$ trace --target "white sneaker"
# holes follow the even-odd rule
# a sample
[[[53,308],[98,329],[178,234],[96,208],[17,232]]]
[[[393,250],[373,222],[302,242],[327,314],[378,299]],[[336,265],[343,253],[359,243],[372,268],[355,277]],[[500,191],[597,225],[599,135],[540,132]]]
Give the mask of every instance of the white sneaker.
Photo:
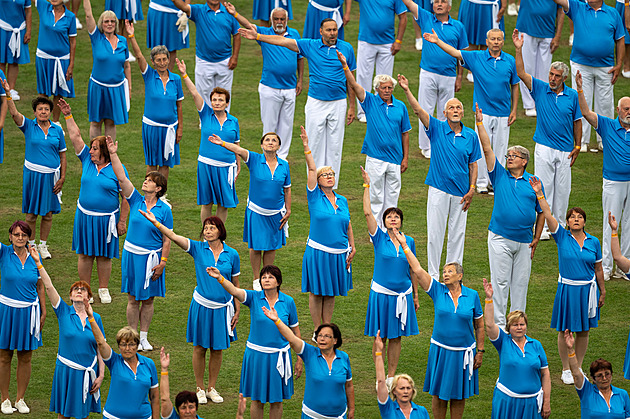
[[[16,402],[15,407],[19,413],[23,414],[27,414],[30,413],[30,409],[25,402],[23,398]]]
[[[386,379],[386,383],[388,391],[389,392],[391,392],[391,390],[393,383],[393,378],[395,377],[387,377]]]
[[[604,281],[609,281],[611,278],[611,274],[613,274],[609,271],[604,271],[603,275]]]
[[[260,279],[255,279],[253,282],[253,289],[256,291],[262,291],[262,288],[260,283]]]
[[[602,142],[598,142],[598,150],[603,152],[603,144]]]
[[[48,249],[48,248],[47,244],[46,244],[41,243],[37,246],[43,260],[44,259],[51,259],[52,257]]]
[[[95,303],[94,302],[94,299],[95,298],[91,297],[88,302],[91,304]]]
[[[210,391],[206,393],[206,397],[211,399],[210,400],[214,403],[222,403],[224,400],[222,396],[219,393],[214,387],[211,387]]]
[[[622,279],[629,280],[627,274],[622,271],[622,270],[618,267],[617,266],[612,276],[616,278]]]
[[[630,71],[623,71],[621,72],[622,76],[622,77],[626,78],[630,78]]]
[[[569,385],[575,384],[574,383],[574,379],[570,370],[564,370],[563,369],[561,378],[564,384]]]
[[[316,333],[314,330],[312,337],[312,339],[311,340],[316,343],[317,343],[317,338]]]
[[[12,100],[17,101],[19,101],[21,98],[16,90],[12,89],[11,88],[10,93]]]
[[[423,47],[423,38],[421,37],[422,38],[417,38],[415,42],[415,46],[416,50],[421,51]]]
[[[427,150],[421,149],[421,153],[424,158],[429,159],[431,158],[431,151],[432,150],[428,149]]]
[[[580,148],[580,153],[584,153],[588,151],[588,144],[582,144]]]
[[[481,187],[477,187],[477,192],[481,194],[487,194],[488,192],[488,188],[484,186],[479,186]]]
[[[548,230],[544,230],[541,234],[540,239],[540,241],[546,241],[550,240],[551,236],[550,232]]]
[[[536,117],[537,115],[536,109],[534,108],[530,109],[525,109],[525,115],[528,117]]]
[[[509,4],[507,10],[507,14],[510,16],[517,16],[518,14],[518,12],[515,4]]]
[[[474,79],[473,75],[471,71],[468,71],[466,78],[469,82],[474,83]]]
[[[207,399],[205,390],[204,390],[199,387],[197,387],[196,395],[197,395],[199,405],[200,404],[207,404]]]
[[[5,399],[0,406],[0,411],[4,414],[13,414],[14,410],[9,399]]]
[[[368,122],[367,121],[365,114],[360,114],[357,118],[359,122],[364,123]]]
[[[108,304],[112,302],[112,299],[109,292],[108,288],[99,288],[98,291],[99,298],[102,304]]]
[[[139,347],[138,350],[141,351],[151,351],[153,350],[153,346],[149,343],[147,339],[141,339],[139,343]]]
[[[568,42],[571,47],[573,45],[574,35],[575,34],[570,34]]]
[[[592,153],[598,153],[599,151],[599,147],[595,148],[591,148],[588,150]]]
[[[78,18],[76,18],[76,29],[79,30],[83,29],[83,25],[80,22]]]

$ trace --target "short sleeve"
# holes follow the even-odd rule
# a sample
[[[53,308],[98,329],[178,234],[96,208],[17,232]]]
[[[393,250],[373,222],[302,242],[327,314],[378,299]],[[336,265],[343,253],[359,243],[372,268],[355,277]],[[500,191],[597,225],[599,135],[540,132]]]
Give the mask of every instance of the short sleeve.
[[[107,366],[111,373],[114,366],[119,359],[120,359],[121,361],[122,357],[112,349],[111,350],[110,356],[108,360],[103,359],[105,365]]]
[[[414,255],[416,255],[416,250],[415,241],[412,237],[408,236],[406,236],[406,239],[408,246]]]
[[[411,130],[412,128],[411,124],[410,123],[409,115],[407,107],[403,104],[403,118],[401,124],[401,133],[405,133]]]
[[[232,254],[232,268],[231,275],[232,277],[237,276],[240,274],[240,258],[235,249]]]
[[[236,127],[236,138],[235,143],[238,142],[240,142],[240,128],[239,124],[238,119],[234,118],[234,120]]]
[[[235,17],[230,16],[232,25],[231,32],[232,35],[236,35],[238,32],[239,26],[238,22]]]
[[[514,58],[510,59],[510,84],[513,85],[517,84],[520,82],[520,78],[518,77],[515,65],[515,63]]]
[[[540,342],[536,341],[536,345],[541,363],[541,367],[548,367],[548,361],[546,355],[546,354],[542,345]]]
[[[68,30],[68,35],[71,37],[77,36],[77,30],[76,23],[77,19],[76,18],[74,19],[70,19],[70,24]]]
[[[189,243],[189,248],[185,251],[188,253],[195,259],[198,254],[199,246],[200,242],[194,240],[188,239]]]
[[[190,14],[189,19],[196,23],[197,20],[197,16],[200,11],[200,8],[204,6],[203,5],[191,4],[190,7]]]
[[[436,118],[431,115],[430,116],[429,123],[429,127],[424,127],[425,131],[426,134],[429,139],[430,142],[433,142],[434,133],[438,127],[439,122]]]
[[[501,170],[499,169],[504,170],[502,165],[499,162],[495,155],[495,163],[492,171],[488,170],[488,174],[489,178],[493,185],[497,183],[496,182],[497,177],[501,176]]]
[[[573,105],[572,103],[573,109],[573,121],[575,122],[579,120],[583,117],[579,104],[579,99],[577,94],[573,95]]]
[[[165,208],[162,224],[168,228],[173,230],[173,219],[172,212],[169,207],[165,203],[166,210]]]
[[[287,162],[286,167],[286,175],[284,183],[284,188],[287,188],[291,186],[291,179],[290,168]]]
[[[613,15],[616,16],[616,19],[614,31],[614,37],[615,41],[617,41],[625,36],[625,29],[622,22],[620,15],[618,13],[610,12],[615,14]]]
[[[459,27],[459,32],[457,49],[459,50],[463,50],[469,47],[469,43],[468,41],[467,34],[463,25],[458,25]]]
[[[311,50],[310,46],[310,39],[296,39],[297,47],[298,45],[299,54],[308,58],[308,56]]]
[[[148,358],[147,359],[147,363],[149,367],[150,370],[151,388],[157,388],[159,384],[156,367],[155,363],[152,359]]]
[[[61,136],[59,140],[58,149],[59,153],[64,152],[67,150],[67,147],[65,139],[65,135],[63,129],[60,129],[61,133]]]
[[[427,295],[433,300],[435,301],[435,299],[438,294],[442,289],[444,285],[439,283],[435,278],[432,278],[432,280],[430,284],[429,289],[426,290]]]
[[[299,324],[296,305],[295,306],[295,302],[290,296],[290,301],[288,309],[289,313],[289,319],[288,317],[289,322],[288,326],[290,327],[294,327],[298,325]]]
[[[403,0],[395,0],[394,5],[394,10],[396,15],[399,15],[404,13],[408,11],[407,7],[406,7],[402,1]]]
[[[90,160],[89,153],[89,149],[87,145],[84,145],[83,149],[81,151],[77,156],[82,163],[84,164],[88,161]]]
[[[104,327],[102,321],[102,317],[97,313],[93,313],[94,315],[95,320],[98,326],[102,333],[104,338],[106,338]]]
[[[1,84],[0,85],[0,96],[6,96],[6,92],[5,91]],[[1,69],[0,72],[0,80],[6,80],[6,78]]]
[[[245,300],[241,303],[251,308],[253,300],[256,296],[257,292],[252,290],[245,290],[246,294],[246,297]]]
[[[462,61],[461,63],[462,67],[463,67],[470,70],[474,72],[474,67],[476,60],[476,55],[475,51],[468,51],[462,50],[464,51],[460,51],[462,57]]]
[[[496,349],[500,357],[502,347],[506,337],[508,336],[505,331],[501,328],[499,326],[499,334],[495,340],[490,339],[490,341]]]
[[[313,346],[303,341],[303,345],[302,352],[298,354],[304,361],[306,364],[308,359],[309,361],[316,353],[316,348]]]
[[[476,319],[483,317],[483,312],[480,301],[479,294],[475,291],[473,290],[472,294],[473,294],[474,301],[473,310],[473,318]]]
[[[356,70],[357,66],[356,64],[356,60],[353,48],[348,42],[349,52],[346,57],[348,68],[352,71]]]
[[[23,124],[17,127],[26,135],[26,133],[28,129],[33,121],[27,118],[25,117],[27,116],[23,116]]]
[[[476,162],[482,158],[480,142],[479,138],[477,133],[471,130],[473,133],[474,140],[472,143],[472,151],[470,154],[468,163],[471,164]]]
[[[184,95],[183,90],[182,81],[181,77],[178,77],[175,81],[177,92],[177,101],[183,100],[184,99]]]
[[[624,402],[624,406],[625,416],[626,418],[630,418],[630,398],[627,392],[628,391],[623,391],[622,397]]]
[[[380,246],[384,238],[384,234],[382,230],[377,226],[375,233],[372,235],[370,234],[372,244],[375,249],[379,246]]]
[[[346,352],[345,357],[345,361],[347,366],[346,371],[346,381],[348,381],[352,379],[352,373],[350,361],[348,354]]]

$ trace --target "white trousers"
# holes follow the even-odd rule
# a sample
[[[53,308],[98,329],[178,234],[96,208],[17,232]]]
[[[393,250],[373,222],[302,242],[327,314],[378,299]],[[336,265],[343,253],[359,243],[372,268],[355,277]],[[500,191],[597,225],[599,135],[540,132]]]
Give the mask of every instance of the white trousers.
[[[619,224],[620,238],[620,247],[622,255],[630,258],[630,181],[622,182],[603,179],[602,196],[603,218],[602,263],[604,272],[612,272],[613,262],[611,251],[611,230],[608,221],[608,212],[610,211],[616,218]]]
[[[462,264],[464,248],[467,217],[468,212],[462,210],[461,197],[454,196],[433,187],[429,187],[427,201],[427,243],[428,273],[433,278],[440,278],[440,265],[445,234],[448,218],[448,231],[446,263],[457,262]]]
[[[295,109],[296,89],[277,89],[259,83],[258,89],[260,100],[260,108],[261,120],[263,124],[263,135],[269,132],[275,132],[281,140],[281,146],[277,153],[281,158],[286,159],[289,153],[292,136]]]
[[[357,83],[363,87],[366,92],[371,92],[372,88],[374,72],[378,75],[384,74],[392,76],[394,64],[394,56],[391,52],[391,44],[372,44],[362,41],[358,41],[357,54],[357,70],[356,75]],[[357,116],[364,115],[364,112],[357,98]]]
[[[221,87],[227,90],[231,93],[233,78],[233,71],[228,68],[229,59],[214,63],[206,61],[196,56],[195,77],[195,86],[207,105],[210,106],[211,102],[210,98],[212,90],[216,87]],[[226,110],[229,112],[231,104],[231,100]]]
[[[419,80],[418,100],[421,107],[427,111],[430,115],[434,115],[434,110],[438,120],[444,121],[446,118],[443,112],[447,101],[455,96],[455,85],[456,77],[446,76],[420,69]],[[423,127],[422,123],[419,122],[419,148],[426,151],[431,149],[430,142]]]
[[[552,38],[543,38],[533,37],[523,32],[523,42],[522,52],[525,70],[530,75],[540,80],[544,81],[548,80],[548,75],[552,59],[552,54],[550,50],[550,46]],[[522,96],[522,100],[524,109],[531,109],[535,108],[535,103],[525,84],[521,80],[520,85],[520,89]]]
[[[365,164],[365,169],[370,178],[370,186],[369,190],[370,194],[371,210],[376,220],[379,227],[383,227],[382,217],[385,210],[391,207],[396,207],[398,202],[401,186],[401,166],[396,164],[387,162],[367,156]]]
[[[507,152],[509,140],[510,128],[508,125],[508,117],[498,117],[483,114],[483,124],[485,129],[489,136],[492,148],[499,162],[503,166],[505,166],[505,156]],[[478,170],[477,187],[487,187],[489,183],[488,170],[486,161],[482,150],[482,158],[477,161],[478,165]],[[474,130],[478,133],[477,125]]]
[[[554,217],[560,223],[562,227],[566,227],[566,215],[571,189],[571,169],[569,156],[570,152],[557,150],[541,144],[536,144],[534,152],[535,174],[542,182],[544,186],[546,198]]]
[[[508,297],[510,297],[510,311],[519,310],[526,311],[528,282],[530,278],[531,268],[531,250],[528,243],[522,243],[510,240],[489,231],[488,236],[488,251],[492,285],[494,292],[493,299],[495,307],[494,314],[495,323],[502,329],[506,324],[506,316]]]
[[[309,145],[317,167],[327,166],[331,166],[336,175],[334,189],[338,187],[340,176],[340,172],[347,105],[346,99],[341,99],[333,101],[322,101],[309,96],[305,106],[305,127],[309,140]]]
[[[579,69],[582,76],[583,84],[583,91],[589,108],[600,115],[612,118],[614,117],[614,86],[611,82],[613,76],[607,72],[613,67],[593,67],[580,64],[571,61],[571,69],[572,85],[575,89],[575,75]],[[591,125],[587,122],[585,118],[582,118],[582,145],[590,143]],[[597,142],[601,143],[601,137],[597,134]]]

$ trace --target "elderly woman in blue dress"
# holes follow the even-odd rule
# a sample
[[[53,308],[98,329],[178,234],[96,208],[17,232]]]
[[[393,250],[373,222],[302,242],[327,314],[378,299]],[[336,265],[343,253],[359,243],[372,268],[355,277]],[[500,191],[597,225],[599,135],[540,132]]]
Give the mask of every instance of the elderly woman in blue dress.
[[[144,113],[142,121],[142,138],[144,149],[147,172],[158,171],[168,180],[169,168],[180,164],[180,153],[179,146],[183,133],[183,125],[182,102],[184,98],[181,79],[179,75],[173,73],[169,70],[171,58],[168,49],[163,45],[155,46],[151,51],[151,60],[153,67],[148,65],[135,38],[133,24],[127,21],[126,25],[128,39],[143,77],[145,85],[145,100]]]
[[[148,7],[146,40],[147,48],[151,49],[159,45],[165,46],[170,53],[169,70],[173,71],[178,51],[189,47],[189,29],[188,18],[186,14],[174,5],[172,0],[151,0]]]
[[[234,208],[238,203],[235,187],[236,179],[240,171],[241,160],[239,156],[222,147],[207,140],[213,134],[220,135],[222,140],[228,143],[240,143],[240,133],[238,120],[227,111],[230,99],[230,93],[225,89],[218,87],[214,88],[211,93],[211,107],[206,103],[187,74],[184,61],[176,60],[177,66],[188,89],[192,95],[199,114],[201,127],[201,136],[197,166],[197,204],[202,206],[200,215],[202,221],[211,216],[213,204],[217,205],[215,215],[225,222],[228,208]]]
[[[420,285],[434,302],[434,323],[423,390],[432,395],[432,409],[434,418],[444,419],[450,403],[450,413],[452,419],[463,417],[466,399],[479,393],[478,368],[482,365],[485,341],[483,314],[477,291],[471,289],[462,285],[463,269],[459,263],[446,263],[443,268],[443,283],[432,277],[424,270],[407,244],[405,236],[395,228],[394,240],[401,245],[413,272],[418,279]]]
[[[97,347],[96,341],[91,331],[91,327],[99,327],[104,335],[104,330],[101,318],[98,314],[94,313],[95,323],[90,324],[83,300],[86,295],[91,299],[92,293],[89,284],[83,281],[75,281],[70,288],[70,305],[63,301],[53,284],[49,274],[42,266],[39,271],[42,280],[49,300],[57,317],[59,328],[59,343],[51,394],[50,411],[57,413],[59,418],[87,418],[91,412],[101,413],[100,396],[100,389],[104,376],[105,366]],[[31,245],[29,249],[31,257],[41,267],[39,255],[35,247]]]
[[[32,17],[31,0],[17,0],[13,1],[3,1],[0,10],[0,69],[6,76],[11,88],[5,92],[15,100],[20,100],[20,96],[16,90],[16,86],[19,70],[19,64],[30,64],[30,57],[28,45],[31,38]]]
[[[25,394],[31,375],[31,363],[32,351],[43,345],[41,333],[46,315],[46,306],[44,302],[44,286],[38,272],[41,266],[30,256],[27,246],[31,230],[28,224],[18,219],[9,229],[9,246],[0,243],[0,384],[0,411],[5,414],[13,414],[13,407],[9,398],[9,388],[11,373],[11,364],[14,352],[17,351],[17,393],[15,408],[21,413],[29,413],[30,409],[24,401]]]
[[[227,235],[223,221],[215,215],[204,220],[200,236],[203,240],[198,242],[176,234],[168,226],[161,223],[151,211],[139,211],[166,237],[192,256],[194,261],[197,285],[194,289],[189,311],[186,336],[187,341],[193,344],[193,369],[197,386],[197,396],[200,404],[206,404],[209,397],[214,403],[223,403],[223,398],[215,388],[223,357],[223,350],[228,349],[231,343],[237,339],[235,328],[239,318],[240,306],[217,282],[209,279],[206,273],[207,267],[217,267],[221,274],[238,286],[240,271],[240,259],[237,251],[225,243]],[[204,385],[205,362],[206,352],[210,349],[208,364],[208,387]]]
[[[254,275],[253,288],[260,292],[260,279],[256,276],[261,267],[261,261],[264,266],[274,264],[276,250],[285,245],[288,234],[288,220],[291,214],[291,180],[288,162],[277,155],[282,140],[274,132],[264,134],[260,141],[263,154],[249,151],[236,144],[225,142],[217,135],[210,136],[208,140],[214,144],[221,146],[234,153],[242,159],[250,170],[249,192],[244,221],[243,241],[248,243],[250,260]]]
[[[589,330],[598,326],[600,307],[603,306],[606,294],[603,274],[601,245],[597,238],[585,232],[586,212],[577,206],[569,209],[566,216],[567,228],[562,228],[558,220],[554,218],[543,193],[541,180],[531,176],[530,183],[536,194],[545,219],[558,248],[559,278],[552,314],[551,327],[558,331],[558,349],[562,363],[562,381],[566,384],[574,384],[569,367],[569,361],[564,340],[564,330],[568,329],[576,333],[575,344],[578,365],[582,365],[587,350],[589,338]]]
[[[130,106],[131,82],[131,74],[129,62],[129,53],[127,41],[124,37],[116,34],[117,26],[119,21],[113,11],[106,9],[100,16],[97,24],[93,15],[90,0],[83,0],[86,17],[86,24],[90,37],[92,48],[93,65],[88,87],[88,110],[90,125],[89,137],[93,138],[100,135],[110,136],[116,139],[116,125],[128,123],[128,114]]]
[[[540,342],[527,336],[528,320],[526,314],[518,309],[507,314],[505,331],[495,324],[494,319],[493,290],[491,285],[484,277],[483,282],[485,294],[485,320],[486,334],[499,353],[500,363],[499,377],[494,391],[492,407],[492,419],[513,418],[533,419],[538,418],[549,418],[551,411],[550,401],[551,383],[549,369],[545,352]]]
[[[252,400],[250,408],[251,417],[256,419],[263,418],[265,404],[269,403],[269,419],[282,419],[283,408],[282,399],[290,399],[293,394],[293,375],[297,377],[301,376],[303,364],[300,357],[296,362],[294,375],[290,351],[290,343],[280,332],[272,320],[267,317],[263,311],[263,307],[269,310],[274,309],[279,320],[286,325],[297,338],[301,338],[295,302],[292,297],[281,292],[282,273],[277,266],[269,265],[261,269],[260,276],[262,291],[243,290],[226,279],[217,267],[207,267],[207,273],[212,277],[229,293],[242,303],[250,308],[250,332],[243,357],[239,392]]]
[[[323,323],[331,323],[336,296],[346,296],[352,284],[351,264],[356,252],[347,199],[333,191],[335,183],[335,174],[331,166],[317,168],[308,143],[308,138],[305,128],[301,127],[301,136],[308,171],[307,186],[307,197],[310,220],[309,236],[303,259],[302,270],[302,292],[309,292],[309,309],[315,330]]]

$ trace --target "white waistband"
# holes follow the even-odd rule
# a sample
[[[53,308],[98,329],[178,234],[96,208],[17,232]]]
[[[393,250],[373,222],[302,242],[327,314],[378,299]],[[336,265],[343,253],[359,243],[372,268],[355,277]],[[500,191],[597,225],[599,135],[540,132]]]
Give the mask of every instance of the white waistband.
[[[126,12],[130,13],[132,21],[136,23],[137,5],[136,0],[124,0]]]
[[[177,14],[178,18],[182,16],[184,12],[178,9],[172,9],[160,4],[155,3],[152,0],[149,4],[149,8],[160,12]],[[186,43],[185,42],[187,37],[189,33],[189,25],[187,21],[185,29],[182,32],[182,42]]]
[[[158,265],[159,265],[160,261],[158,253],[162,251],[162,247],[158,248],[160,249],[151,250],[135,245],[125,240],[123,247],[123,249],[131,253],[139,255],[148,255],[145,272],[145,278],[143,288],[147,289],[150,283],[150,280],[153,275],[153,268]]]
[[[303,403],[302,406],[302,412],[306,415],[314,419],[343,419],[347,412],[347,406],[343,413],[340,415],[335,417],[323,415],[311,409]]]
[[[28,169],[32,171],[40,173],[47,174],[54,173],[53,181],[55,185],[60,178],[60,165],[56,168],[52,168],[45,166],[32,163],[25,159],[24,166]],[[61,205],[62,203],[62,190],[57,195],[58,200]]]
[[[84,209],[80,204],[79,200],[77,200],[77,207],[80,211],[86,215],[91,216],[108,216],[109,220],[107,238],[107,243],[111,242],[112,235],[117,238],[118,236],[116,225],[116,219],[115,214],[119,212],[119,207],[114,211],[110,213],[92,211]]]
[[[156,122],[150,119],[143,115],[142,122],[148,125],[153,126],[167,128],[167,134],[165,139],[164,152],[164,158],[168,159],[170,155],[174,155],[175,150],[176,134],[176,127],[179,125],[177,120],[173,123],[169,125]]]
[[[288,0],[275,0],[274,3],[274,8],[276,8],[280,7],[280,3],[283,6],[287,7],[288,5]]]
[[[290,352],[290,344],[288,344],[282,348],[278,348],[266,347],[251,343],[250,341],[247,341],[246,346],[251,349],[260,352],[270,354],[278,353],[278,358],[276,368],[280,375],[284,380],[285,386],[292,375],[291,361]]]
[[[307,246],[317,250],[323,251],[332,254],[346,254],[346,261],[352,251],[352,247],[350,245],[345,249],[338,249],[329,247],[316,242],[309,237],[307,241]],[[347,270],[349,274],[351,271],[351,267],[349,266]]]
[[[598,300],[597,297],[597,288],[596,279],[595,275],[591,280],[587,281],[577,280],[573,280],[562,277],[559,274],[558,282],[566,285],[575,286],[590,286],[588,300],[588,317],[592,318],[596,317],[597,313]]]
[[[471,346],[467,347],[454,347],[443,344],[437,341],[432,337],[431,339],[431,343],[444,349],[452,351],[463,351],[465,352],[464,356],[463,367],[464,370],[468,368],[468,375],[469,380],[472,379],[474,366],[474,350],[476,347],[476,341]]]
[[[113,84],[109,84],[101,82],[97,80],[91,75],[90,76],[90,80],[91,80],[95,83],[101,86],[109,88],[114,88],[118,87],[122,85],[124,86],[124,90],[127,113],[130,109],[130,103],[129,82],[128,80],[125,76],[121,82]]]
[[[531,398],[535,397],[537,401],[538,409],[539,414],[542,408],[543,400],[543,394],[544,396],[542,386],[538,392],[531,394],[522,394],[516,393],[510,390],[504,385],[497,381],[496,385],[497,389],[510,397],[515,398]]]
[[[63,364],[75,370],[84,371],[83,386],[83,403],[85,403],[88,394],[90,389],[90,378],[93,383],[96,379],[96,372],[94,369],[97,363],[99,357],[95,356],[93,362],[89,367],[85,367],[68,359],[61,356],[62,355],[57,354],[57,359]],[[96,402],[98,402],[100,397],[100,390],[97,390],[93,395]]]
[[[492,7],[492,29],[498,29],[499,27],[499,22],[497,22],[498,14],[499,8],[500,10],[499,2],[494,0],[468,0],[472,3],[483,5],[491,5]]]
[[[374,292],[386,295],[393,296],[397,297],[396,304],[396,315],[400,320],[402,326],[402,330],[405,330],[406,323],[408,318],[408,313],[406,296],[412,293],[413,287],[414,286],[410,286],[405,292],[398,293],[387,288],[379,284],[372,280],[371,284],[371,288]]]
[[[309,0],[309,4],[310,4],[317,9],[321,11],[332,13],[332,18],[337,24],[338,29],[342,27],[343,21],[341,15],[340,8],[341,10],[341,6],[335,8],[324,6],[312,0]]]
[[[247,208],[256,213],[268,217],[273,216],[280,213],[283,218],[287,211],[285,204],[281,209],[277,210],[272,210],[261,207],[251,201],[248,195],[247,204]],[[283,227],[284,234],[288,238],[289,236],[288,228],[290,228],[287,221]]]
[[[20,32],[26,28],[26,24],[25,20],[19,27],[14,27],[7,23],[7,22],[0,19],[0,29],[12,32],[8,45],[9,49],[14,57],[18,58],[21,54],[21,50],[22,40],[20,34]]]
[[[27,302],[10,298],[0,294],[0,303],[13,308],[31,308],[30,329],[30,334],[34,336],[37,340],[41,340],[40,331],[40,309],[39,298],[37,297],[35,301],[31,302]]]
[[[58,86],[65,91],[70,92],[66,79],[65,72],[63,71],[63,67],[60,60],[70,60],[70,53],[60,57],[56,57],[49,54],[43,51],[38,48],[36,52],[36,56],[43,59],[55,60],[55,64],[53,74],[52,86],[53,90]]]
[[[216,160],[206,157],[199,155],[198,157],[198,161],[211,166],[220,167],[229,167],[228,174],[228,183],[233,190],[237,167],[236,162],[229,163],[225,162]]]
[[[233,297],[226,303],[219,303],[208,299],[199,294],[195,287],[193,294],[193,299],[199,304],[209,309],[220,309],[225,307],[227,310],[226,316],[227,322],[227,329],[230,337],[234,335],[231,325],[232,320],[235,314],[235,310],[233,304]]]
[[[103,408],[103,414],[102,412],[103,417],[107,418],[108,419],[122,419],[109,413],[105,410]],[[152,419],[152,416],[149,416],[145,419]]]

